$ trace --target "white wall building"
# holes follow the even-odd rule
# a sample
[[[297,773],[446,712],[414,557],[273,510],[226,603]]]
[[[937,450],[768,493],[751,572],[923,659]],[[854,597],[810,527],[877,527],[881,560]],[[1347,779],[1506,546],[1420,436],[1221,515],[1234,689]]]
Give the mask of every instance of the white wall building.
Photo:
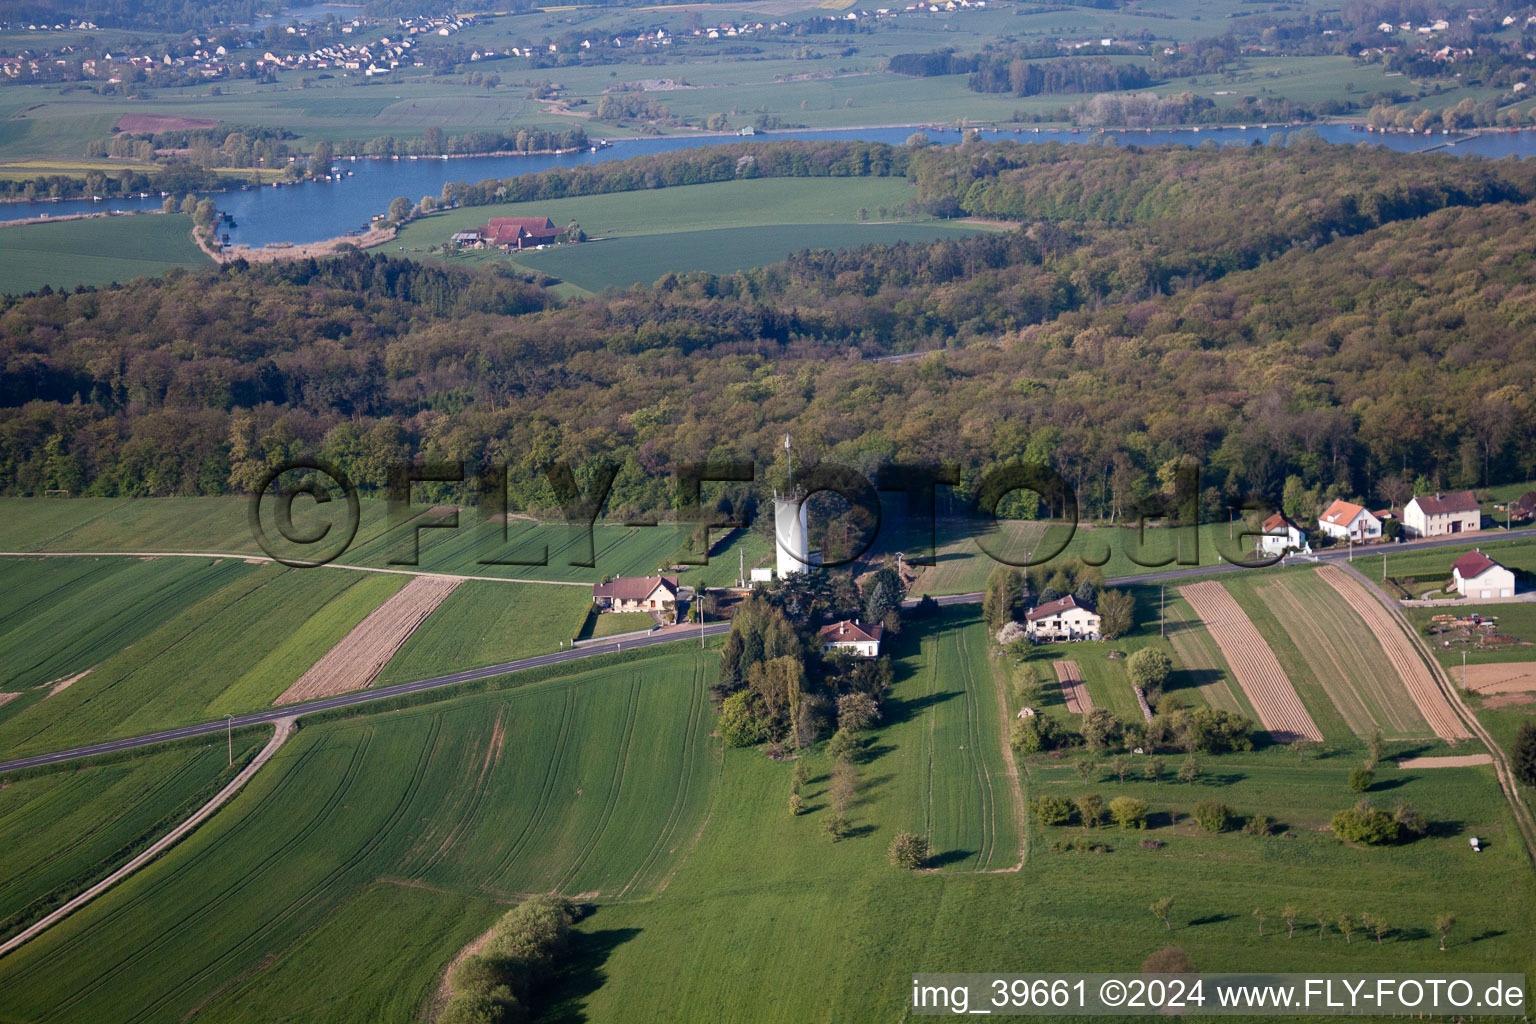
[[[793,573],[806,571],[810,564],[810,555],[808,545],[808,513],[804,497],[774,497],[776,565],[778,576],[783,578]]]
[[[818,631],[824,653],[845,652],[860,657],[878,657],[883,625],[862,625],[858,619],[840,621],[823,627]]]
[[[1381,520],[1362,506],[1338,499],[1333,502],[1319,518],[1319,529],[1324,534],[1338,540],[1350,539],[1359,543],[1380,538],[1382,531]]]
[[[1261,527],[1263,535],[1257,538],[1257,548],[1260,554],[1272,557],[1279,556],[1291,551],[1304,553],[1310,550],[1307,540],[1306,532],[1282,513],[1277,513],[1264,521]]]
[[[1475,599],[1506,598],[1515,596],[1515,580],[1513,572],[1480,552],[1475,550],[1462,556],[1453,563],[1452,572],[1457,591],[1464,597]]]
[[[1081,640],[1086,639],[1096,640],[1100,638],[1101,618],[1092,608],[1078,603],[1073,595],[1067,596],[1038,606],[1026,612],[1025,621],[1026,634],[1035,641]]]
[[[1403,509],[1404,528],[1409,537],[1430,537],[1480,531],[1481,527],[1481,512],[1479,503],[1472,491],[1414,497]]]

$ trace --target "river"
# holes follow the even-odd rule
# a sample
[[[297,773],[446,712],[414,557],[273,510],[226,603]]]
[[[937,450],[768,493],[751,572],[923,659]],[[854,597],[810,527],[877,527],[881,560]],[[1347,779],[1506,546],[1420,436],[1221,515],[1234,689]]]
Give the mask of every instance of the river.
[[[554,167],[617,160],[640,155],[732,142],[796,139],[851,139],[900,144],[918,129],[909,126],[761,133],[752,139],[712,136],[682,136],[614,141],[609,148],[563,154],[442,159],[338,160],[342,173],[337,180],[270,186],[215,194],[218,209],[233,216],[235,227],[226,227],[231,243],[259,247],[271,242],[307,243],[340,236],[364,229],[372,216],[384,212],[394,197],[439,196],[444,183],[513,176]],[[1326,125],[1314,128],[1326,141],[1344,144],[1368,142],[1404,151],[1430,150],[1495,158],[1511,155],[1536,157],[1536,131],[1434,136],[1370,133],[1345,125]],[[1084,144],[1109,141],[1123,144],[1154,145],[1169,143],[1193,145],[1212,140],[1221,145],[1246,145],[1297,130],[1255,125],[1243,127],[1123,131],[1104,136],[1088,131],[1017,129],[984,130],[983,137],[990,140],[1051,141]],[[162,198],[153,195],[96,202],[89,200],[0,204],[0,221],[93,212],[161,209]],[[955,130],[926,130],[936,143],[953,143],[960,139]]]

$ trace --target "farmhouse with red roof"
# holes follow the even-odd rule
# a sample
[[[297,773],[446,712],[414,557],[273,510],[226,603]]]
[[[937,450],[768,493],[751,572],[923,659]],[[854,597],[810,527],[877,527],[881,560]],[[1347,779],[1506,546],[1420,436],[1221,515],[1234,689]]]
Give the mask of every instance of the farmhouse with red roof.
[[[824,653],[848,653],[860,657],[877,657],[884,626],[876,624],[862,625],[859,619],[850,620],[846,619],[820,627],[819,637]]]
[[[1420,496],[1414,498],[1404,507],[1403,518],[1404,529],[1410,538],[1429,537],[1479,531],[1481,527],[1481,507],[1472,490],[1451,493]]]
[[[1028,611],[1025,616],[1026,635],[1036,642],[1079,640],[1096,640],[1100,638],[1101,617],[1092,607],[1070,595],[1040,605]]]
[[[1382,531],[1381,521],[1378,517],[1360,505],[1337,499],[1319,517],[1319,528],[1322,533],[1337,540],[1349,539],[1359,543],[1380,538]]]
[[[509,252],[522,250],[546,244],[552,244],[561,232],[548,217],[527,218],[491,218],[486,226],[479,229],[475,234],[477,241],[476,246],[499,248]],[[455,235],[455,241],[459,240],[462,235]]]
[[[1513,597],[1515,593],[1515,581],[1513,572],[1479,551],[1475,550],[1458,558],[1452,565],[1452,573],[1456,589],[1462,596],[1475,599],[1485,599]]]
[[[642,611],[661,611],[675,605],[678,597],[678,582],[676,576],[654,576],[650,577],[618,577],[609,582],[593,585],[593,601],[603,611],[623,612]]]

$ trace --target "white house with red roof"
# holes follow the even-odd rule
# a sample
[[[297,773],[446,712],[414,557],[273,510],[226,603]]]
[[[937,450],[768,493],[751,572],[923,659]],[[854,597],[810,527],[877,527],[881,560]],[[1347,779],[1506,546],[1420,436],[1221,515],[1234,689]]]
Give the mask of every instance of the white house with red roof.
[[[1481,506],[1471,490],[1414,497],[1404,508],[1403,517],[1404,530],[1409,537],[1430,537],[1480,531],[1481,527]]]
[[[1262,535],[1257,538],[1257,549],[1260,554],[1273,557],[1292,552],[1304,553],[1310,550],[1307,540],[1307,534],[1296,523],[1283,513],[1277,512],[1261,523]]]
[[[1101,617],[1092,607],[1078,600],[1071,594],[1059,599],[1044,603],[1028,611],[1025,616],[1025,628],[1027,636],[1033,641],[1040,642],[1079,640],[1096,640],[1100,638]]]
[[[1319,517],[1319,530],[1326,535],[1337,540],[1352,540],[1357,543],[1380,539],[1382,532],[1382,524],[1380,518],[1362,506],[1337,498]]]
[[[884,626],[876,624],[864,625],[856,618],[852,620],[846,619],[820,627],[819,637],[824,653],[847,653],[859,657],[873,658],[878,656]]]
[[[678,582],[676,576],[654,576],[650,577],[621,577],[593,586],[593,601],[603,611],[621,612],[642,611],[662,611],[676,604],[678,597]]]
[[[1475,599],[1507,598],[1515,595],[1515,580],[1513,572],[1479,551],[1475,550],[1461,556],[1452,564],[1452,573],[1456,589],[1464,597]]]

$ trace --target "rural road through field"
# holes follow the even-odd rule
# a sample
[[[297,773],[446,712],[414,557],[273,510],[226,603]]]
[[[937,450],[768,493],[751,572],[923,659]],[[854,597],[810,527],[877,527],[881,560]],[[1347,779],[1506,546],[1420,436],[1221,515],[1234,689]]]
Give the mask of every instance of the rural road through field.
[[[513,672],[569,662],[613,652],[718,635],[729,630],[729,622],[659,631],[648,636],[563,650],[417,681],[355,692],[304,703],[219,720],[40,755],[0,762],[0,772],[9,771],[124,750],[251,725],[267,724],[283,719],[297,719],[308,714],[370,703],[399,696],[493,677]]]
[[[123,866],[13,937],[0,944],[0,957],[24,944],[148,863],[197,827],[239,791],[273,755],[292,734],[294,724],[291,718],[281,718],[275,721],[274,735],[258,754],[222,789],[192,815]]]
[[[234,717],[233,727],[270,723],[284,717],[298,718],[308,714],[370,703],[393,697],[614,652],[626,648],[635,648],[724,633],[730,625],[723,622],[677,631],[663,630],[646,637],[585,646],[381,688],[364,690],[325,699]],[[0,772],[8,771],[141,747],[178,739],[214,733],[226,728],[227,721],[221,720],[1,762]],[[1228,564],[1186,567],[1113,578],[1119,584],[1154,583],[1243,571],[1244,567]],[[1362,555],[1405,552],[1468,544],[1468,535],[1362,548]],[[934,601],[941,607],[981,602],[981,592],[937,596]],[[1536,537],[1536,527],[1493,533],[1479,539],[1489,542]],[[1312,557],[1319,562],[1347,560],[1348,550],[1331,550]],[[0,552],[0,556],[12,555],[24,557],[47,555],[62,557],[60,553],[32,552]],[[111,556],[120,552],[76,552],[73,556]],[[917,599],[903,601],[904,608],[917,607]],[[247,557],[235,555],[200,555],[204,557]]]

